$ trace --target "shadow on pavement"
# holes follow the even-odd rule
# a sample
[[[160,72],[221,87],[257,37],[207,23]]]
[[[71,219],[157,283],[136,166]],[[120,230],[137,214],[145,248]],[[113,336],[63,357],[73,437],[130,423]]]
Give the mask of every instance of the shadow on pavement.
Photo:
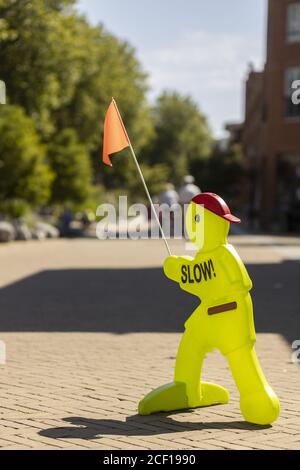
[[[270,428],[271,426],[262,426],[256,425],[242,421],[216,422],[190,422],[176,421],[171,418],[165,413],[158,414],[145,417],[137,415],[130,416],[124,421],[109,419],[89,419],[81,417],[67,417],[62,420],[72,424],[71,426],[52,428],[41,430],[38,434],[45,437],[57,439],[61,438],[82,439],[90,440],[91,439],[100,438],[105,435],[134,436],[149,436],[161,434],[176,433],[191,431],[198,431],[210,429],[226,429],[261,430]]]
[[[167,279],[160,268],[143,269],[77,269],[44,271],[0,289],[0,331],[24,331],[97,332],[130,333],[128,332],[181,332],[185,321],[199,303],[197,298],[181,290],[178,285]],[[299,289],[300,281],[300,263],[295,261],[286,261],[278,264],[249,264],[247,268],[253,280],[254,287],[252,291],[256,328],[258,332],[266,332],[282,334],[289,343],[300,333],[300,317],[299,313],[300,297]]]

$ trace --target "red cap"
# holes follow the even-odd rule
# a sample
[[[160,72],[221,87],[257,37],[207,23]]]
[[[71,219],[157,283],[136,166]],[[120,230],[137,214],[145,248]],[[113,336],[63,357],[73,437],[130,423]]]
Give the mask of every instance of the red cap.
[[[229,208],[224,200],[218,195],[213,193],[205,192],[206,193],[201,193],[195,196],[192,200],[194,203],[203,205],[205,209],[207,209],[226,220],[232,223],[239,223],[242,221],[231,213]]]

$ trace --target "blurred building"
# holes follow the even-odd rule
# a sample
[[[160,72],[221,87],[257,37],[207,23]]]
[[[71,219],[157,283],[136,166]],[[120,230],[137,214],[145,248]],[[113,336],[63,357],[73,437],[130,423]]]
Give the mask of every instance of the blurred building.
[[[261,227],[265,229],[275,229],[291,231],[300,231],[300,104],[293,103],[292,97],[295,96],[295,86],[300,86],[295,81],[300,79],[300,0],[269,0],[268,12],[267,50],[265,67],[263,71],[256,71],[250,66],[245,89],[245,119],[242,132],[242,139],[245,166],[247,174],[246,183],[246,204],[250,221],[258,220]]]

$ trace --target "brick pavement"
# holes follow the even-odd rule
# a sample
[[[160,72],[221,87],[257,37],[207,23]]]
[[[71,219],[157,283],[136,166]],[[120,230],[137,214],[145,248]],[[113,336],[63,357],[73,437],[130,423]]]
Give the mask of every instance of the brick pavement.
[[[99,292],[95,299],[82,298],[82,311],[72,304],[72,292],[65,282],[66,299],[60,297],[61,293],[51,277],[41,279],[51,283],[50,298],[44,298],[47,292],[40,292],[38,313],[33,297],[41,287],[36,276],[46,270],[52,270],[54,278],[62,269],[68,277],[72,270],[83,269],[80,280],[83,284],[89,270],[110,267],[138,270],[139,277],[142,273],[140,269],[159,267],[165,254],[160,241],[120,242],[115,241],[102,243],[95,240],[58,240],[39,243],[0,245],[0,265],[6,267],[0,271],[0,310],[4,325],[0,337],[7,345],[7,364],[0,366],[0,448],[5,449],[257,449],[300,449],[300,366],[292,363],[290,342],[294,331],[272,327],[270,318],[270,332],[262,322],[258,336],[257,350],[268,379],[280,397],[282,410],[280,419],[271,427],[258,427],[243,422],[238,405],[238,395],[223,357],[216,352],[208,355],[204,367],[203,377],[228,387],[232,397],[229,404],[183,412],[142,417],[137,415],[137,401],[150,389],[171,380],[180,333],[176,325],[169,330],[159,324],[149,333],[148,323],[141,323],[137,315],[130,317],[129,326],[121,332],[118,324],[113,332],[113,325],[96,321],[92,316],[87,324],[78,320],[85,315],[84,305],[94,308],[92,302],[99,304],[98,314],[102,318],[101,302],[103,291],[103,276],[98,286]],[[247,263],[276,267],[287,260],[300,260],[297,243],[277,247],[246,244],[244,238],[238,249]],[[49,322],[49,317],[60,303],[62,307],[61,315],[68,315],[69,328],[57,318],[55,324]],[[276,298],[266,297],[259,290],[258,309],[266,300],[271,304]],[[275,297],[282,290],[275,275],[272,291]],[[27,317],[31,312],[39,327],[27,327]],[[12,325],[8,320],[16,307],[20,316],[19,324],[14,317]],[[183,250],[181,242],[172,242],[173,251],[179,253]],[[287,279],[294,265],[285,264],[286,273],[282,283]],[[295,302],[294,284],[289,297]],[[74,309],[74,323],[67,306]],[[130,313],[124,304],[119,306],[126,314]],[[28,278],[32,279],[32,283],[19,285]],[[130,309],[140,302],[132,299]],[[300,330],[294,332],[296,340],[300,335]],[[167,309],[165,298],[161,308]],[[51,304],[56,295],[57,303]],[[109,310],[104,310],[105,315],[109,315]]]

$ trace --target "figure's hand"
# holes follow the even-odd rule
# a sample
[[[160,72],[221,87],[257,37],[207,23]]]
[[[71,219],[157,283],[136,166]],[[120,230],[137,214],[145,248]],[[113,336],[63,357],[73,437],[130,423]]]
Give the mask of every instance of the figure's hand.
[[[178,275],[177,270],[178,272],[178,257],[176,256],[170,256],[166,258],[164,264],[164,272],[167,277],[173,280],[177,280]]]

